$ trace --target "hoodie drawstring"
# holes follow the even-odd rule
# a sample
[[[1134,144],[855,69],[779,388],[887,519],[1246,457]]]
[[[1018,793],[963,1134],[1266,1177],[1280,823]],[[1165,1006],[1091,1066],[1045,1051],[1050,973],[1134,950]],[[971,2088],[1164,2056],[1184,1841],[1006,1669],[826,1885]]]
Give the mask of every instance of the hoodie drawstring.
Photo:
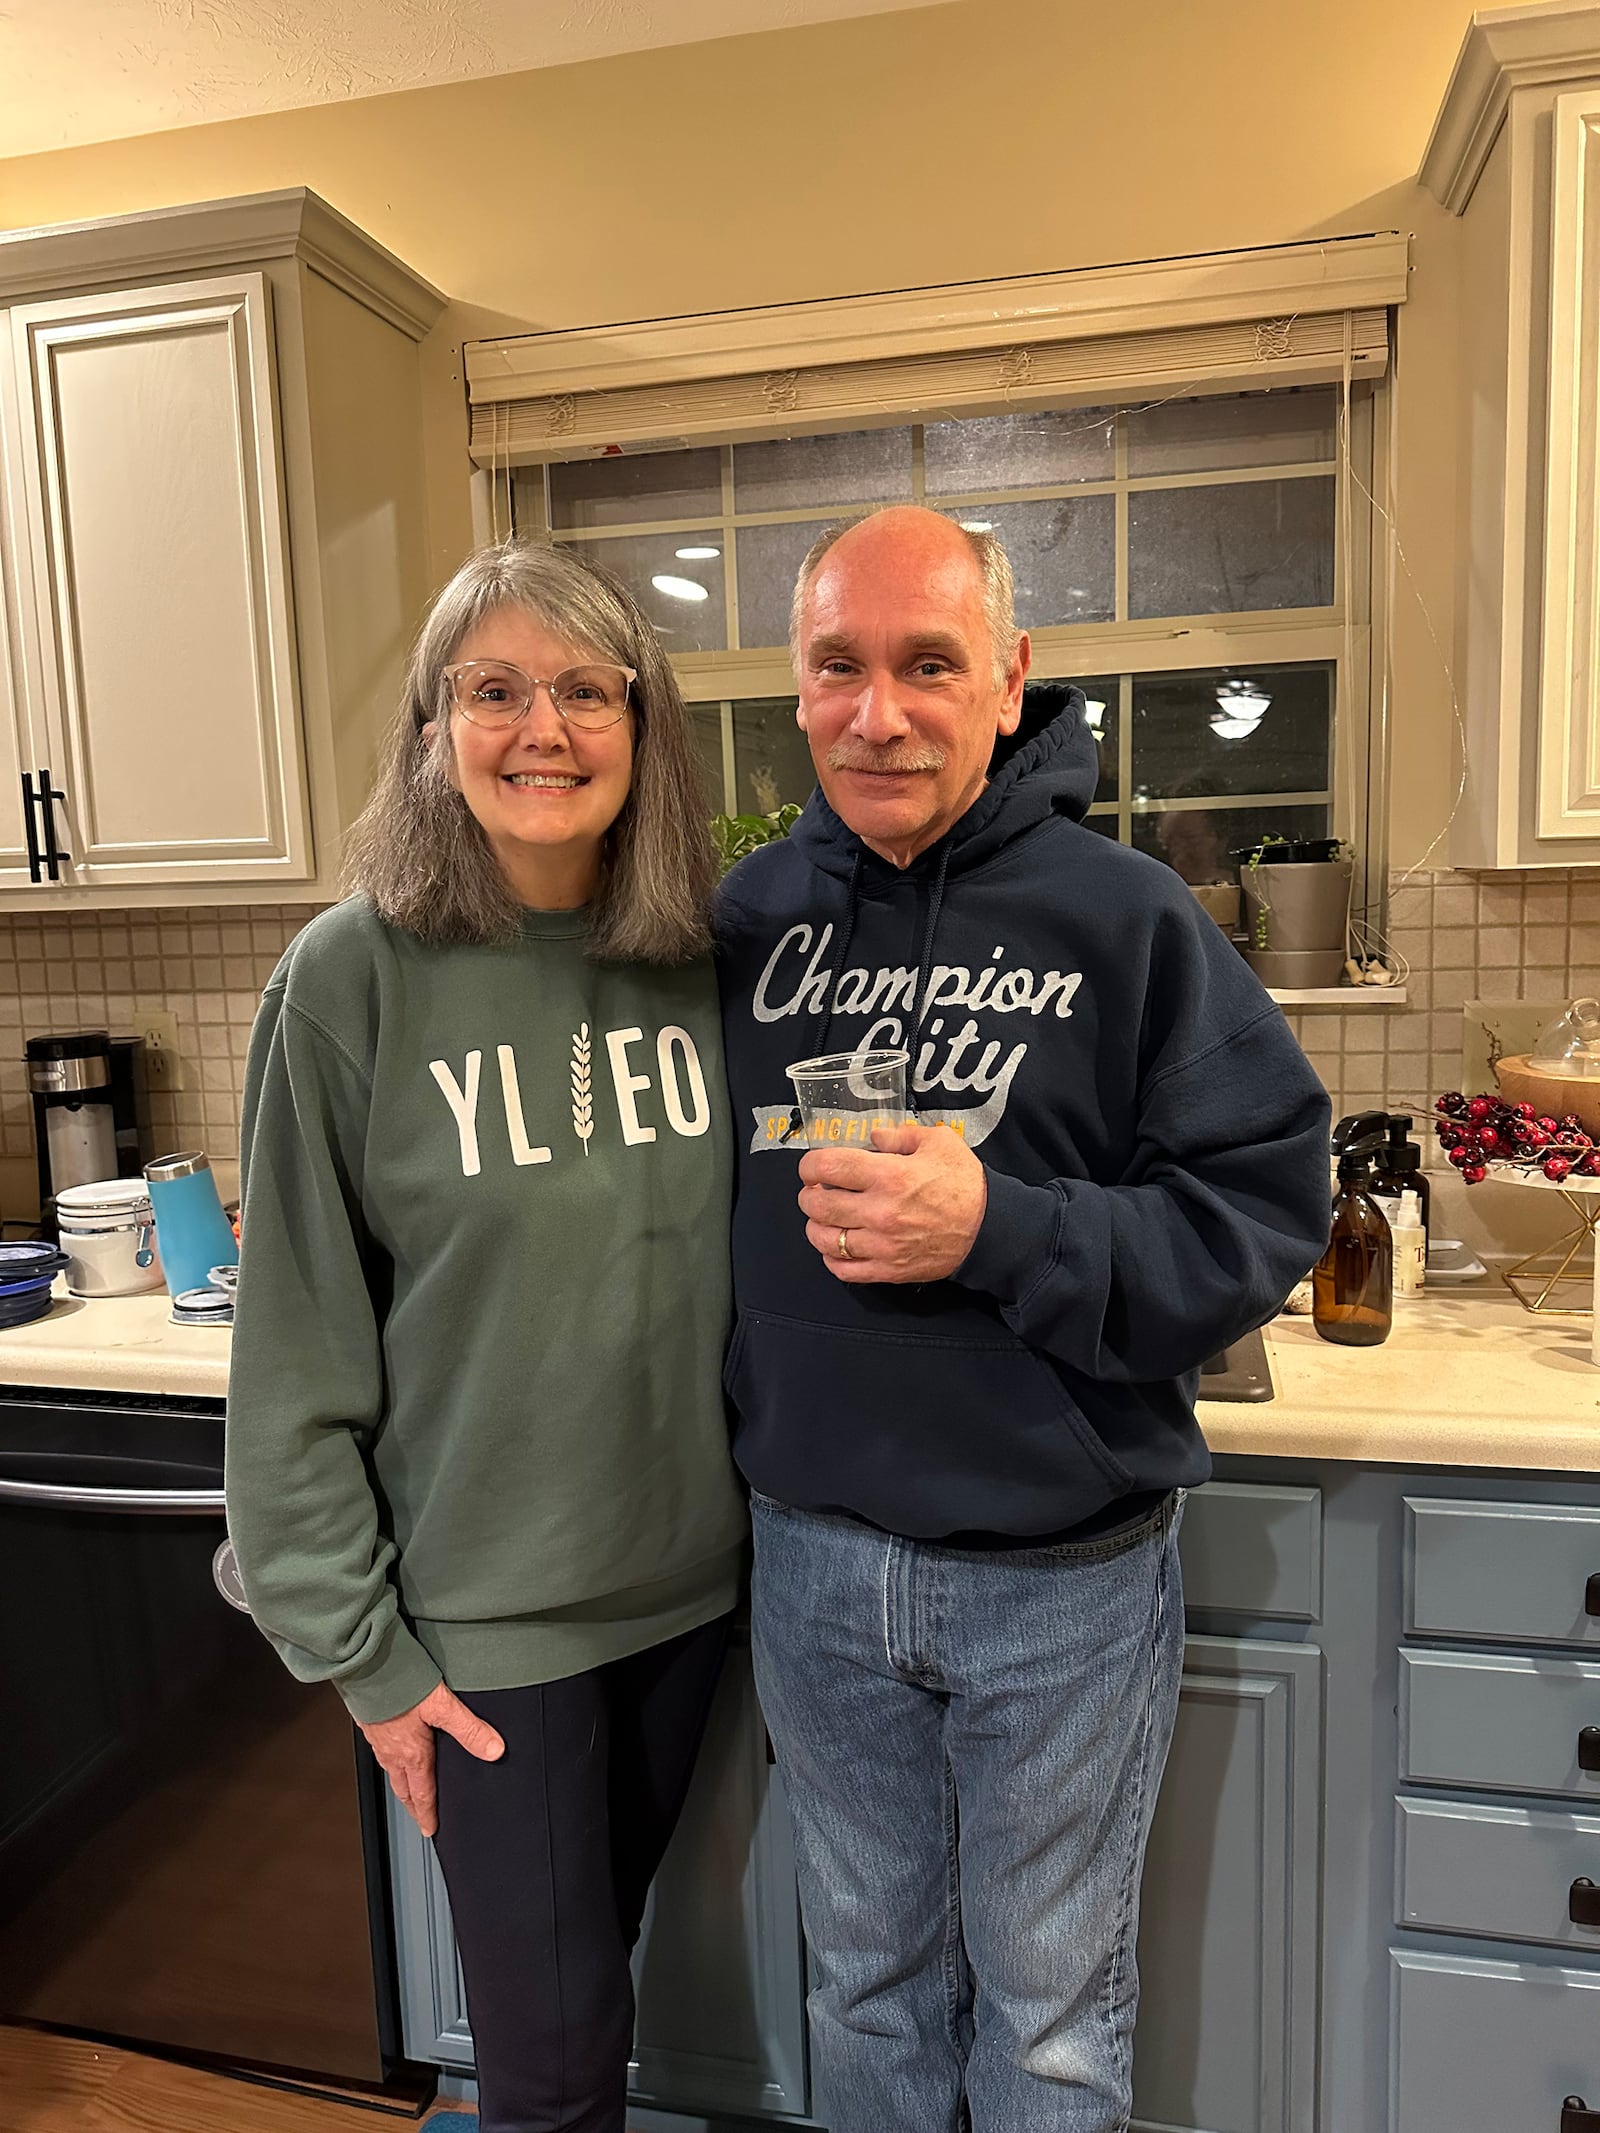
[[[916,1096],[912,1085],[921,1030],[928,1013],[933,954],[951,858],[951,845],[945,842],[930,895],[915,987],[916,1019],[908,1041],[907,1096],[909,1110],[916,1111]],[[859,847],[854,856],[847,891],[847,907],[837,960],[813,1028],[811,1057],[824,1056],[833,1018],[833,1004],[839,982],[845,972],[859,913],[862,854]],[[798,1104],[793,1107],[783,1141],[797,1137],[804,1129]]]

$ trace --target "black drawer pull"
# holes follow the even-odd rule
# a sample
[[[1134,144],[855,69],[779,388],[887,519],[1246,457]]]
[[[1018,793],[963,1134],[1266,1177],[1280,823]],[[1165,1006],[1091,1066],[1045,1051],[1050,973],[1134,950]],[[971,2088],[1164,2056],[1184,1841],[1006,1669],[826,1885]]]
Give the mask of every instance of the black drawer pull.
[[[1600,1571],[1596,1571],[1588,1577],[1585,1589],[1585,1612],[1592,1617],[1600,1617]]]
[[[1590,2110],[1581,2097],[1567,2097],[1563,2102],[1559,2133],[1600,2133],[1600,2111]]]
[[[1569,1887],[1569,1918],[1571,1922],[1588,1927],[1600,1928],[1600,1889],[1591,1878],[1584,1876],[1574,1880]]]
[[[1587,1772],[1600,1773],[1600,1724],[1583,1727],[1578,1736],[1578,1761],[1580,1769]],[[1596,2125],[1596,2133],[1600,2133],[1600,2125]]]

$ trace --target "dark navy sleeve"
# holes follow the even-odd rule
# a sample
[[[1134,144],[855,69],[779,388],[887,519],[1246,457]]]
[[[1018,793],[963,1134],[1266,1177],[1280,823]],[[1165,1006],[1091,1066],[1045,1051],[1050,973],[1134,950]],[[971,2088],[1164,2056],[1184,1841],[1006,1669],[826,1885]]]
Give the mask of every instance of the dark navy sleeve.
[[[1272,1315],[1325,1249],[1329,1225],[1329,1100],[1280,1012],[1256,990],[1248,1020],[1207,1035],[1181,1014],[1140,1083],[1135,1156],[1115,1184],[1074,1177],[1033,1184],[990,1169],[986,1213],[975,1244],[953,1279],[993,1297],[1018,1337],[1095,1380],[1138,1381],[1180,1376]]]

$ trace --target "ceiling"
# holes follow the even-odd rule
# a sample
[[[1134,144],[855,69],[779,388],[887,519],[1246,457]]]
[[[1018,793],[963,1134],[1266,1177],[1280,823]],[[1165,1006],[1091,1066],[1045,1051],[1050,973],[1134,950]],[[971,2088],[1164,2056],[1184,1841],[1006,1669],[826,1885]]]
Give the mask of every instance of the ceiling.
[[[197,124],[758,31],[900,11],[927,0],[0,0],[0,156],[15,156]]]

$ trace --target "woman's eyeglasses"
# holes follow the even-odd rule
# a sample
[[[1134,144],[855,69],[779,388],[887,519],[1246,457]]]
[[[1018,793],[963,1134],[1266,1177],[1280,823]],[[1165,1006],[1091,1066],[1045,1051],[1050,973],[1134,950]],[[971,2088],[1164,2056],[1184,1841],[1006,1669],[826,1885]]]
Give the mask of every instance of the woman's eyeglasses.
[[[544,687],[561,719],[583,730],[600,730],[619,722],[627,713],[630,687],[637,678],[636,669],[602,663],[587,664],[566,669],[549,680],[531,677],[514,665],[497,661],[468,661],[445,670],[453,706],[473,724],[491,729],[512,726],[528,714],[536,691]]]

